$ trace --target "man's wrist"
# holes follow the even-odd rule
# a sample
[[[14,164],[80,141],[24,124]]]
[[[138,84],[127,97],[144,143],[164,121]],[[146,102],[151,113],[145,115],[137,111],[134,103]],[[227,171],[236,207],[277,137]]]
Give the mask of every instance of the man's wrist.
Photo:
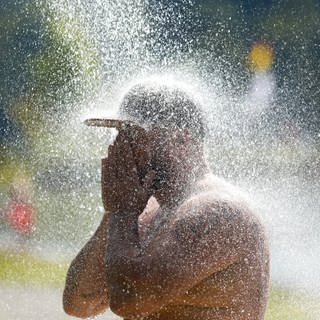
[[[105,214],[109,216],[109,217],[114,215],[126,217],[133,216],[131,217],[137,218],[143,211],[147,203],[147,201],[142,201],[138,203],[134,203],[122,204],[121,206],[117,206],[115,207],[111,210],[106,210],[106,212]]]
[[[129,237],[130,238],[134,235],[138,235],[138,216],[133,214],[132,213],[132,212],[129,213],[125,211],[119,211],[113,213],[109,220],[109,231],[111,235],[111,237],[114,232],[116,232],[117,236],[121,238],[125,238]]]
[[[112,216],[115,216],[122,220],[128,221],[130,220],[134,221],[138,219],[139,215],[143,212],[140,209],[136,208],[129,208],[131,209],[125,208],[127,209],[118,209],[113,212]]]

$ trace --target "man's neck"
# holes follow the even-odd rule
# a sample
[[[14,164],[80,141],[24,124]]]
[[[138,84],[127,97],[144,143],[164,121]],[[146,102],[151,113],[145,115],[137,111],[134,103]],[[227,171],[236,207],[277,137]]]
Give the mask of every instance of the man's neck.
[[[189,174],[189,179],[185,181],[184,185],[174,190],[169,190],[166,192],[158,192],[155,196],[158,202],[162,208],[167,208],[171,210],[177,207],[184,201],[190,197],[190,195],[196,192],[198,184],[198,182],[202,180],[210,171],[207,165],[204,163],[201,167],[199,166],[195,167]]]

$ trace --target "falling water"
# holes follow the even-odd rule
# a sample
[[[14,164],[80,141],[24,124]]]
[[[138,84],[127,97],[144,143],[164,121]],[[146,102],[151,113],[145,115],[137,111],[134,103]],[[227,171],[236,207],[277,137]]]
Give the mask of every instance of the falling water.
[[[45,120],[46,136],[35,148],[32,159],[36,169],[33,179],[39,215],[39,219],[35,238],[30,242],[35,251],[52,257],[73,256],[92,234],[99,222],[103,212],[100,195],[100,159],[106,155],[108,145],[117,133],[111,130],[84,127],[83,120],[91,116],[105,116],[115,112],[124,93],[133,83],[150,79],[183,87],[201,104],[209,123],[209,131],[207,143],[208,157],[213,172],[233,182],[246,190],[255,201],[268,232],[271,246],[272,281],[278,285],[311,293],[313,297],[320,294],[320,268],[319,231],[320,183],[315,181],[316,167],[314,163],[318,153],[308,135],[296,136],[294,130],[288,126],[285,136],[274,135],[274,123],[266,113],[287,93],[277,91],[275,76],[272,71],[248,76],[247,82],[237,74],[237,67],[224,69],[224,64],[213,54],[215,47],[201,51],[199,43],[203,29],[199,8],[191,1],[185,0],[177,2],[133,0],[104,1],[100,0],[47,1],[42,9],[44,18],[48,19],[47,26],[53,23],[61,25],[64,43],[81,43],[73,48],[75,56],[83,62],[82,70],[70,83],[81,92],[78,99],[59,99],[55,101],[58,112],[48,115]],[[43,33],[49,32],[45,27]]]

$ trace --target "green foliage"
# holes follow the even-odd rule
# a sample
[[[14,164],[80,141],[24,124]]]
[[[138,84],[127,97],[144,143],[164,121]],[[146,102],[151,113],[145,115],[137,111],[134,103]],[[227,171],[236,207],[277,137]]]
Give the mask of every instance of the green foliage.
[[[30,176],[30,171],[28,167],[22,164],[17,161],[8,161],[8,160],[1,163],[0,164],[0,194],[1,192],[0,200],[0,204],[5,192],[8,191],[8,188],[13,182],[17,176],[21,177]]]
[[[279,288],[272,288],[268,303],[268,306],[266,314],[265,320],[317,320],[320,314],[320,305],[312,298],[297,294],[293,291],[283,289]]]
[[[290,1],[282,2],[281,6],[274,6],[269,14],[262,19],[261,24],[264,28],[264,32],[275,41],[279,41],[290,46],[297,42],[314,40],[314,37],[319,25],[319,18],[320,10],[317,6],[317,1],[313,0],[306,1]]]
[[[200,45],[198,50],[202,50],[207,59],[213,63],[207,66],[208,72],[220,70],[219,76],[223,81],[224,89],[231,89],[239,93],[239,90],[245,90],[245,85],[250,75],[246,60],[249,48],[247,41],[248,35],[247,25],[245,22],[247,18],[239,5],[230,0],[228,1],[199,1],[200,7],[201,17],[203,21],[203,28],[202,32],[199,36],[199,41]]]
[[[30,145],[35,144],[38,142],[37,136],[41,135],[44,131],[44,122],[46,115],[45,109],[48,108],[48,104],[44,102],[40,95],[26,95],[16,100],[14,104],[12,104],[10,109],[8,113],[9,115],[19,127],[23,131],[25,138],[27,138]]]
[[[47,6],[38,4],[36,5],[30,4],[21,9],[22,16],[33,17],[39,25],[36,34],[35,51],[28,54],[26,65],[27,84],[24,91],[16,95],[14,99],[10,98],[10,105],[6,113],[9,117],[21,131],[28,147],[23,156],[23,160],[28,162],[30,155],[39,154],[39,160],[44,158],[42,153],[47,154],[47,151],[55,140],[53,133],[56,124],[61,122],[59,116],[73,112],[77,109],[77,105],[84,102],[97,92],[101,81],[100,58],[94,44],[79,21],[74,17],[67,16],[65,13],[53,11]],[[16,23],[16,28],[28,28],[24,19],[13,19]],[[10,27],[10,36],[14,39],[14,29]]]
[[[46,15],[46,24],[44,27],[44,34],[46,38],[46,47],[35,57],[31,63],[31,67],[34,85],[33,92],[40,93],[53,100],[62,104],[66,102],[79,102],[86,95],[90,95],[96,88],[99,77],[99,59],[96,50],[79,21],[61,14],[48,12]]]
[[[51,262],[41,258],[35,257],[26,253],[17,253],[6,251],[4,252],[0,252],[0,281],[11,284],[21,284],[28,285],[33,284],[60,287],[63,285],[68,265],[65,262],[61,263]]]

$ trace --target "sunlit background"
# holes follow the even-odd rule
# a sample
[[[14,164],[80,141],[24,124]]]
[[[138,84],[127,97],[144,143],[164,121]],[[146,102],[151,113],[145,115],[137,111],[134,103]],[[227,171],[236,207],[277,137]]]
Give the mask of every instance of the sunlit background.
[[[61,299],[66,269],[71,260],[93,233],[103,214],[100,192],[100,159],[106,155],[107,147],[116,134],[113,130],[84,127],[83,121],[86,117],[106,115],[116,110],[122,95],[131,84],[148,78],[181,86],[192,94],[202,106],[209,124],[207,147],[208,158],[213,172],[243,188],[254,200],[270,237],[272,286],[266,320],[320,320],[320,95],[320,3],[316,0],[275,1],[269,0],[216,1],[202,0],[37,0],[0,1],[0,146],[0,319],[72,319],[63,313]],[[109,312],[100,319],[117,318]]]

